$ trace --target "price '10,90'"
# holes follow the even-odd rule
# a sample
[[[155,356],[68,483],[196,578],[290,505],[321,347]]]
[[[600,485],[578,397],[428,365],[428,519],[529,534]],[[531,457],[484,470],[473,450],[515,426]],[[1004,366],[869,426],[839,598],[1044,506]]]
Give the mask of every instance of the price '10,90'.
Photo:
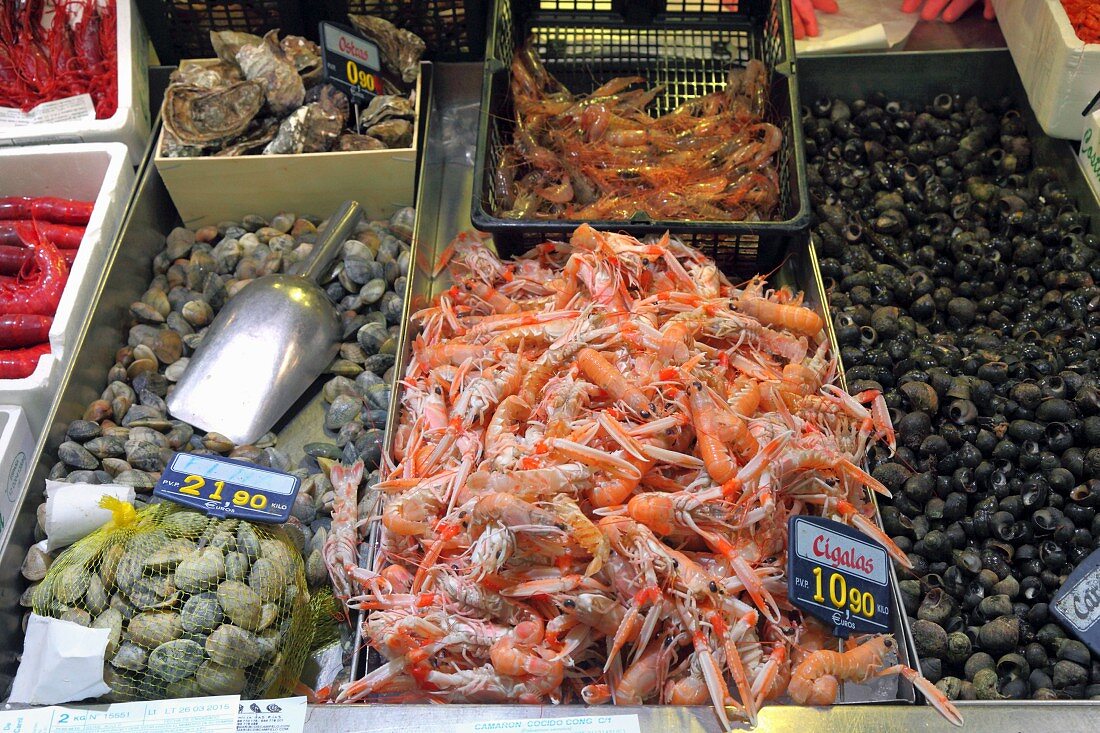
[[[192,496],[205,498],[212,501],[223,501],[222,493],[226,483],[220,480],[213,483],[213,491],[203,497],[203,488],[209,490],[204,477],[196,475],[187,475],[179,489],[179,493]],[[267,506],[267,497],[262,494],[251,494],[247,491],[242,489],[234,492],[230,502],[235,505],[243,507],[247,506],[260,511]]]
[[[349,83],[360,87],[371,93],[376,93],[380,92],[378,77],[366,70],[359,68],[355,61],[349,60],[346,66],[346,75]]]
[[[862,592],[857,588],[848,588],[844,576],[838,573],[831,573],[828,582],[828,600],[835,609],[848,609],[851,613],[871,619],[875,614],[875,604],[873,595],[868,592]],[[815,579],[815,593],[812,600],[822,604],[825,600],[823,590],[823,572],[821,567],[814,567],[812,571]]]

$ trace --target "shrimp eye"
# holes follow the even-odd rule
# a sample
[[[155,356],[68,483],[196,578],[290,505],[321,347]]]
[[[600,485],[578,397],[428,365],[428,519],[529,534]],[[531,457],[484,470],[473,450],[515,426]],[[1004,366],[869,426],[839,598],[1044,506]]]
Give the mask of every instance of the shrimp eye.
[[[571,609],[576,607],[576,603],[573,599],[568,599],[563,602],[563,605],[567,608],[571,608]]]
[[[777,558],[774,555],[764,559],[764,564],[770,564],[775,562]]]
[[[467,512],[466,510],[462,510],[459,514],[459,518],[464,518],[467,516]]]
[[[436,386],[435,389],[435,393],[438,395],[442,395],[443,390],[440,386]]]
[[[718,591],[718,587],[715,581],[713,581],[713,580],[709,582],[709,588],[711,592],[716,592]]]
[[[640,416],[647,419],[651,417],[650,412],[646,410],[642,410],[638,412]]]
[[[674,559],[672,563],[675,570],[679,568],[679,561]]]
[[[887,639],[884,639],[884,645],[887,650],[889,650],[893,648],[894,644],[893,639],[889,638],[885,638]]]

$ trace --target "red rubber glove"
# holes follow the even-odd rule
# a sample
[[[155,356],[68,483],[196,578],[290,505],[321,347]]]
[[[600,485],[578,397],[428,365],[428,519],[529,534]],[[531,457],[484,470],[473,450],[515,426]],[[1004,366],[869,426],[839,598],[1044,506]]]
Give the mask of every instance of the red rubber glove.
[[[827,13],[835,13],[839,10],[836,0],[791,0],[792,17],[794,28],[794,36],[796,40],[818,36],[820,32],[816,16],[818,10]]]
[[[939,17],[944,21],[950,23],[955,21],[965,13],[978,0],[902,0],[902,11],[908,13],[916,12],[923,4],[920,16],[922,20],[931,21]],[[995,16],[991,0],[984,0],[984,17],[988,20],[993,20]]]

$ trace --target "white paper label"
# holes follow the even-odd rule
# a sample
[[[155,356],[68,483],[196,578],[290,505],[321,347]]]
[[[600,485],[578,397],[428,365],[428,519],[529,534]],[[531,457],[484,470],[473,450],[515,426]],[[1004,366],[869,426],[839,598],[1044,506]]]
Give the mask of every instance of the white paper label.
[[[238,707],[237,733],[301,733],[304,728],[307,706],[305,697],[259,700],[241,700]]]
[[[1085,176],[1092,188],[1094,194],[1100,199],[1100,107],[1087,116],[1080,149],[1080,160]]]
[[[95,108],[91,97],[88,93],[72,97],[43,103],[28,112],[15,108],[0,107],[0,129],[30,125],[91,120],[95,120]]]
[[[637,715],[591,715],[569,718],[542,718],[488,721],[472,723],[459,723],[450,727],[451,733],[484,733],[502,731],[528,733],[551,731],[555,733],[640,733]]]
[[[237,727],[239,695],[127,703],[87,707],[53,706],[16,711],[0,712],[0,733],[118,733],[226,733],[236,733]]]

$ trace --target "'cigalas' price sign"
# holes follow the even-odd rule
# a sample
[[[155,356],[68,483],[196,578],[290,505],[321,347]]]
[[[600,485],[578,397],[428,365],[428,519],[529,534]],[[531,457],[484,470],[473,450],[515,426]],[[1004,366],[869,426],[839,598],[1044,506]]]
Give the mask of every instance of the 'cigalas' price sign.
[[[365,104],[376,95],[383,94],[382,65],[378,46],[373,42],[358,35],[348,28],[323,21],[320,25],[321,47],[326,81],[336,86],[347,95],[352,104]]]
[[[862,633],[890,633],[893,604],[887,553],[880,545],[861,533],[839,522],[816,517],[796,516],[789,519],[788,596],[792,603],[833,627],[835,635],[841,637]]]
[[[1088,556],[1068,577],[1061,587],[1055,594],[1049,609],[1066,629],[1070,630],[1095,653],[1100,654],[1100,592],[1100,549]]]
[[[301,484],[300,479],[293,475],[218,456],[175,453],[152,492],[156,495],[220,518],[227,517],[265,523],[282,523],[286,521]]]

